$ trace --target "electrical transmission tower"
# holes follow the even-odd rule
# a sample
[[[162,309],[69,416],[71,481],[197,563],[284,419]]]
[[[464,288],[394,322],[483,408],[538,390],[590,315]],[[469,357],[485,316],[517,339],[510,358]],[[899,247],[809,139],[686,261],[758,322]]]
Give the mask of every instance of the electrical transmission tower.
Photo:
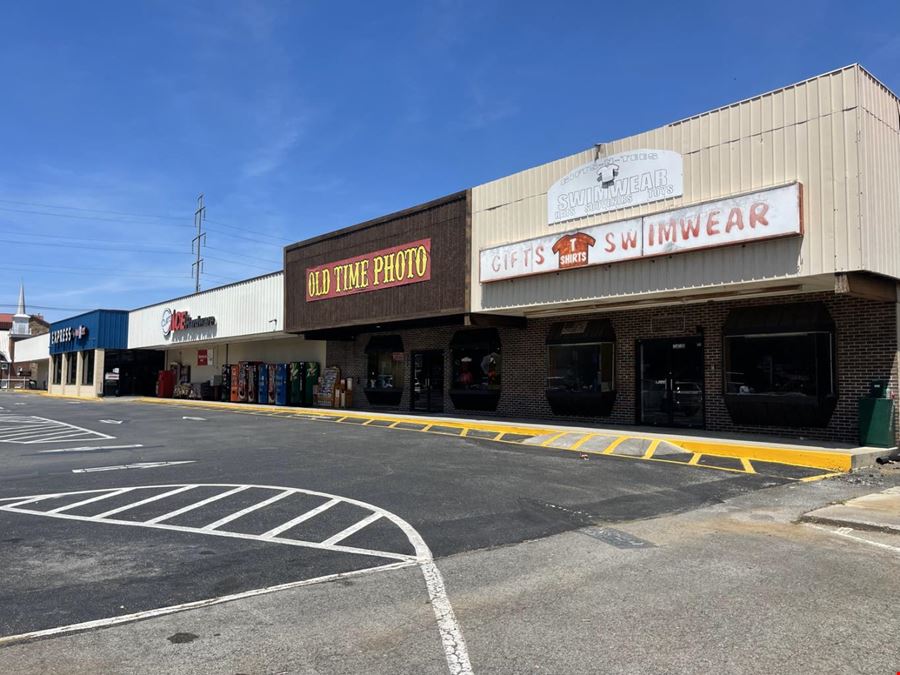
[[[206,241],[206,233],[202,231],[202,225],[205,220],[205,214],[204,197],[201,193],[198,198],[198,205],[194,215],[194,223],[198,232],[192,241],[192,252],[196,256],[195,260],[192,264],[192,271],[195,278],[195,292],[200,292],[200,277],[203,266],[203,259],[201,256],[201,245],[205,245]]]

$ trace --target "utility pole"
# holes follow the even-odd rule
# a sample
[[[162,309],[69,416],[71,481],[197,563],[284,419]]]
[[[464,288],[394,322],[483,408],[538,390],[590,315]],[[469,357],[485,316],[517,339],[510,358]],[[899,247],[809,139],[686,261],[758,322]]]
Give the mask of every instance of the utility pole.
[[[194,223],[197,229],[197,233],[192,242],[192,253],[195,253],[196,258],[192,265],[192,269],[195,279],[195,292],[200,292],[200,278],[203,262],[201,255],[201,245],[205,245],[206,241],[206,233],[202,231],[202,224],[205,219],[205,214],[204,197],[202,193],[198,196],[198,205],[194,215]]]

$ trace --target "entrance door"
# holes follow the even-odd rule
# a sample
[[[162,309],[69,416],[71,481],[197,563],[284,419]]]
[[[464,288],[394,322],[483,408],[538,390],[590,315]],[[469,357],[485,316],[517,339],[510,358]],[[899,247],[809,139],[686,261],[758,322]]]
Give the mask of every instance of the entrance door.
[[[639,424],[693,427],[703,427],[705,422],[704,413],[704,367],[702,338],[695,337],[645,340],[639,342],[639,371],[641,392],[639,414]]]
[[[442,350],[412,351],[412,364],[411,409],[415,411],[430,412],[443,412],[444,357]]]

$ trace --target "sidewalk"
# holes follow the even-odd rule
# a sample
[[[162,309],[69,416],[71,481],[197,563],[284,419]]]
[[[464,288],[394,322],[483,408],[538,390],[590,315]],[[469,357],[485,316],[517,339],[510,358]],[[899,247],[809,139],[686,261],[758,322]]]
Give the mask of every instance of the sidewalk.
[[[581,426],[577,424],[496,419],[478,419],[411,413],[388,413],[339,409],[278,407],[269,405],[176,399],[132,398],[127,400],[166,405],[178,405],[282,416],[295,415],[325,421],[438,433],[516,443],[552,449],[698,465],[754,473],[765,465],[778,464],[830,472],[842,472],[873,465],[877,459],[891,454],[891,449],[864,447],[790,439],[776,439],[750,435],[707,432],[693,434],[682,430],[671,430],[652,427]],[[722,458],[713,462],[710,458]]]
[[[879,531],[894,534],[900,534],[900,487],[892,487],[884,491],[856,498],[843,503],[824,507],[805,514],[801,519],[802,521],[841,527],[850,527],[854,529]]]

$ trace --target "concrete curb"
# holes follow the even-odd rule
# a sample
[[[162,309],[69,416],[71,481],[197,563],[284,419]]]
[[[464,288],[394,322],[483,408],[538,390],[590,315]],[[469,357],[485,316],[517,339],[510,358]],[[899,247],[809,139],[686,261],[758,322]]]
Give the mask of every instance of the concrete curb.
[[[343,421],[349,419],[368,419],[387,420],[394,424],[416,424],[501,434],[524,435],[536,437],[546,436],[550,441],[529,446],[557,450],[579,450],[586,439],[608,437],[615,446],[627,439],[658,441],[697,455],[724,457],[817,469],[833,473],[839,473],[874,464],[876,459],[890,454],[891,449],[871,448],[858,448],[843,450],[757,443],[753,442],[740,443],[662,434],[630,433],[619,430],[596,429],[534,424],[521,424],[411,415],[403,415],[366,411],[302,408],[240,403],[199,401],[187,399],[138,398],[138,402],[190,406],[208,409],[268,412],[285,415],[294,414],[329,421]],[[580,434],[584,440],[567,445],[553,445],[556,438]],[[613,454],[608,452],[592,454]]]

